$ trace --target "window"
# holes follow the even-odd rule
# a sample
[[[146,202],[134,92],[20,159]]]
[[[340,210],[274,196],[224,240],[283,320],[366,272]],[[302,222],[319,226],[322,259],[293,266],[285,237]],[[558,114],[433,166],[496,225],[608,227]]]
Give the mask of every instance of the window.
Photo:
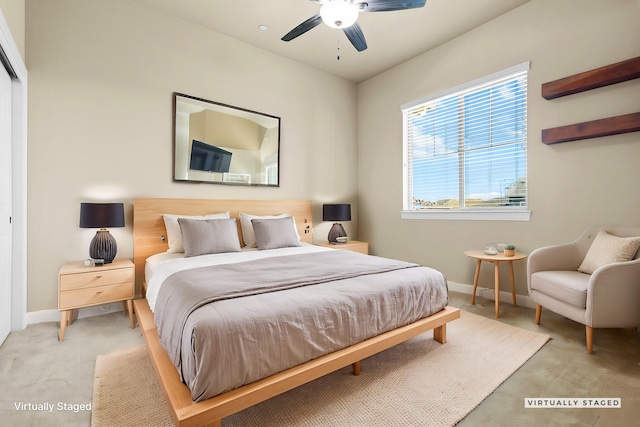
[[[273,154],[265,157],[263,161],[264,167],[264,184],[273,185],[277,185],[278,181],[278,154]]]
[[[527,205],[527,75],[529,67],[528,62],[403,106],[403,187],[404,195],[403,218],[488,219],[529,220],[530,215]]]
[[[273,164],[271,165],[265,165],[266,184],[277,185],[275,184],[279,181],[277,180],[278,174],[278,166],[277,164]]]

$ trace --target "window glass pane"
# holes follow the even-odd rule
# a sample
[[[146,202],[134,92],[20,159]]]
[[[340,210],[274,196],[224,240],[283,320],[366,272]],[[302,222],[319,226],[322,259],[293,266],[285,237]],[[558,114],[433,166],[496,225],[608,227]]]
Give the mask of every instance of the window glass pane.
[[[435,157],[428,163],[428,167],[414,169],[413,182],[415,198],[419,199],[418,205],[427,206],[432,208],[446,206],[450,206],[453,200],[457,206],[459,186],[459,175],[457,167],[458,159],[457,155],[452,154]]]
[[[527,87],[526,70],[485,82],[481,85],[434,99],[427,102],[404,109],[405,185],[405,210],[420,210],[499,207],[526,206],[526,115]]]

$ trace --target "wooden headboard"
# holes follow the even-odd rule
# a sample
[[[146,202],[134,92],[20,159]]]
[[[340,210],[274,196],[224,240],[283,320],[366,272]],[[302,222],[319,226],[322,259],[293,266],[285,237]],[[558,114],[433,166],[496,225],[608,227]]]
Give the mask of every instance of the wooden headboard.
[[[144,277],[145,260],[150,256],[157,253],[166,252],[168,248],[168,240],[162,214],[195,215],[203,215],[228,211],[231,217],[236,218],[241,245],[244,246],[239,217],[240,212],[257,215],[274,215],[286,212],[295,217],[297,229],[303,242],[312,243],[312,205],[310,200],[233,200],[197,199],[141,198],[134,199],[133,218],[134,258],[136,281],[136,289],[141,289]]]

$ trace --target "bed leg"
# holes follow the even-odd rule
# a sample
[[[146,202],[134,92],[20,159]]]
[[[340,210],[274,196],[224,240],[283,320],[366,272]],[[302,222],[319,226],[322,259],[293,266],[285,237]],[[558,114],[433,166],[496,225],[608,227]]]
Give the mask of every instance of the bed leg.
[[[434,328],[433,333],[434,331],[434,340],[442,344],[446,344],[446,324],[442,324],[444,325]]]
[[[360,375],[361,369],[361,361],[358,361],[352,364],[352,369],[353,375],[357,376]]]

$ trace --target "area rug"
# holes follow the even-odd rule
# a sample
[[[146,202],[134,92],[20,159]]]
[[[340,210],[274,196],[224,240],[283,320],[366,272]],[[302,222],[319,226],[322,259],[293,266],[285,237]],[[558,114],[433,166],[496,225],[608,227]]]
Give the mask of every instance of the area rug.
[[[354,377],[349,366],[340,370],[223,419],[222,427],[241,426],[365,426],[369,427],[406,426],[451,426],[463,419],[546,343],[550,336],[515,327],[463,311],[460,318],[447,325],[447,342],[444,346],[433,340],[433,334],[428,332],[362,361],[362,374]],[[174,425],[145,347],[145,344],[136,347],[97,357],[94,379],[91,426],[96,427],[123,425],[160,427]]]

